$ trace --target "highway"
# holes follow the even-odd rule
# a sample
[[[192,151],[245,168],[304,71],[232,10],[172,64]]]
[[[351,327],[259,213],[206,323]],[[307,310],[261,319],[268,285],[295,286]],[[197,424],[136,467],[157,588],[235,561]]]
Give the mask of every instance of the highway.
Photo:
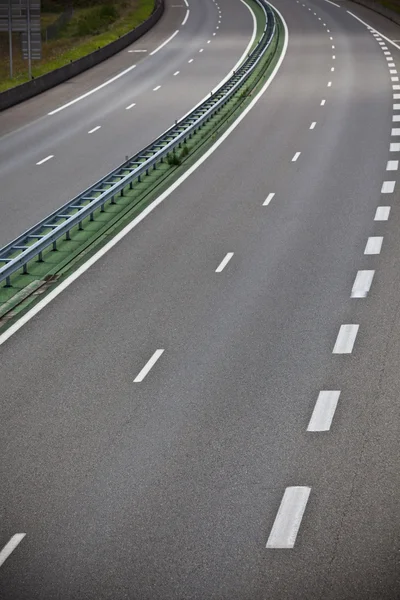
[[[242,58],[254,38],[254,19],[248,7],[239,0],[219,0],[218,4],[210,0],[197,0],[189,9],[183,0],[167,0],[165,13],[154,29],[115,57],[47,92],[0,114],[0,179],[2,183],[0,241],[2,246],[39,221],[120,164],[129,156],[142,149],[192,108],[222,81]]]
[[[13,539],[15,547],[0,567],[0,598],[7,600],[87,599],[282,600],[392,600],[400,597],[399,542],[399,360],[400,356],[398,172],[400,121],[399,49],[384,32],[374,34],[347,10],[376,27],[387,22],[349,2],[277,0],[288,33],[281,62],[246,114],[204,160],[147,211],[114,247],[63,283],[64,289],[27,316],[25,325],[0,336],[2,366],[0,428],[3,484],[0,488],[0,549]]]

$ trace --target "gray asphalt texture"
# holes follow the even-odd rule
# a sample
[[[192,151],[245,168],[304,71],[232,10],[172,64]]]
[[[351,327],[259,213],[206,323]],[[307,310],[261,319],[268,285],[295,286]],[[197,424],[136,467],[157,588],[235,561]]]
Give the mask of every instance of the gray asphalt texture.
[[[288,51],[274,82],[246,118],[209,159],[111,251],[2,346],[0,437],[2,465],[0,548],[17,532],[26,532],[26,537],[0,570],[0,596],[6,600],[67,599],[169,599],[262,600],[305,599],[386,600],[400,597],[399,546],[399,357],[400,353],[398,195],[381,197],[380,188],[387,175],[392,109],[392,90],[386,60],[371,34],[343,10],[324,2],[307,2],[328,25],[336,47],[333,74],[330,36],[311,12],[290,0],[279,1],[290,32]],[[293,551],[264,549],[286,486],[311,486],[311,494]],[[340,389],[341,395],[330,433],[307,433],[307,425],[320,389]],[[331,355],[341,323],[359,323],[359,332],[352,355]],[[377,269],[369,296],[361,301],[349,297],[358,269]],[[158,347],[166,350],[141,384],[132,381]],[[367,237],[384,234],[383,251],[377,256],[363,255]],[[389,222],[373,222],[379,204],[392,204]],[[214,271],[228,251],[235,255],[221,274]],[[261,206],[270,191],[277,194],[268,207]],[[296,164],[290,161],[297,150],[302,153]]]
[[[232,69],[245,51],[253,33],[253,19],[247,7],[240,1],[220,0],[222,22],[218,25],[218,10],[212,0],[200,0],[192,3],[187,23],[181,25],[186,13],[184,1],[167,0],[165,14],[154,28],[134,44],[111,59],[52,90],[0,114],[0,246],[4,245],[52,212],[147,145],[202,100]],[[137,65],[135,69],[93,94],[53,115],[47,114],[80,96],[122,72],[133,64]],[[150,53],[171,36],[179,28],[179,33],[152,57]],[[53,159],[39,167],[35,164],[49,155],[54,155]],[[147,49],[147,53],[129,53],[128,49]],[[87,132],[99,125],[101,129],[89,136]],[[137,104],[131,110],[125,110],[132,102]],[[163,86],[157,92],[152,91],[158,85]],[[180,75],[173,75],[179,69]]]

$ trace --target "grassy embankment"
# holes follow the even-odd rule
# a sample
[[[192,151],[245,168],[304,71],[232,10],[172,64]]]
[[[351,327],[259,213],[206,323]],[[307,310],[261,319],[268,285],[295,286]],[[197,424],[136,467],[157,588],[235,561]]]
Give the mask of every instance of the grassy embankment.
[[[102,47],[128,32],[139,25],[153,12],[154,0],[73,0],[73,17],[66,26],[58,32],[57,38],[42,43],[42,60],[32,62],[32,71],[33,77],[37,77],[62,66]],[[0,92],[28,81],[27,63],[22,57],[19,34],[13,33],[13,79],[9,79],[8,42],[8,33],[0,33],[0,55],[2,59],[0,63]],[[66,3],[58,0],[42,0],[42,34],[44,39],[46,27],[53,23],[65,9]]]

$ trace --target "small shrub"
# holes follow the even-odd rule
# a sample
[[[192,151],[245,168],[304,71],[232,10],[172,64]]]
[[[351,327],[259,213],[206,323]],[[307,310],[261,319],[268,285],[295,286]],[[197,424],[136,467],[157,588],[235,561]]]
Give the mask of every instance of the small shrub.
[[[94,35],[102,32],[119,17],[118,10],[112,4],[102,4],[104,5],[94,7],[80,16],[76,24],[75,33],[76,36],[81,36]]]
[[[184,144],[183,148],[180,154],[180,159],[185,158],[189,153],[189,148],[187,143],[185,144]]]
[[[175,150],[174,149],[173,153],[168,155],[168,164],[171,166],[178,166],[181,164],[181,160],[180,159],[176,154]]]

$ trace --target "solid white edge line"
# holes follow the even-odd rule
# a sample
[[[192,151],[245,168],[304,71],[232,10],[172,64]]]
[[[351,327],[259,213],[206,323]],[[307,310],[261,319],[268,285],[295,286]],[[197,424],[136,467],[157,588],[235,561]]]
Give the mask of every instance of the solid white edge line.
[[[183,21],[182,20],[181,26],[184,26],[186,23],[189,16],[190,10],[187,10]]]
[[[167,44],[179,33],[179,29],[178,29],[168,38],[159,46],[153,51],[150,54],[150,56],[152,56],[158,52],[160,50]]]
[[[378,206],[375,214],[374,221],[387,221],[389,218],[391,207],[389,206]]]
[[[195,171],[209,158],[230,135],[253,108],[267,90],[274,79],[285,57],[287,51],[289,35],[287,25],[280,11],[275,6],[270,3],[281,19],[284,27],[285,33],[284,42],[281,54],[272,72],[263,86],[250,103],[214,144],[184,173],[166,190],[152,202],[130,223],[119,232],[113,239],[108,242],[73,273],[69,276],[53,290],[7,329],[4,333],[0,334],[0,346],[51,302],[118,243],[159,205],[168,197]]]
[[[3,564],[19,544],[26,535],[26,533],[19,533],[14,535],[13,535],[9,541],[6,545],[0,552],[0,566],[4,565]]]
[[[82,100],[115,81],[121,77],[134,69],[137,65],[133,65],[123,71],[110,79],[82,95],[54,110],[48,113],[49,116],[57,113]]]
[[[263,203],[263,206],[265,206],[269,205],[272,199],[274,198],[275,194],[276,193],[269,193],[267,197]]]
[[[228,252],[215,271],[217,273],[218,273],[222,272],[225,267],[232,258],[234,254],[233,252]]]
[[[188,7],[189,7],[188,1],[186,0],[184,0],[185,5]]]
[[[310,494],[312,488],[303,486],[295,486],[286,488],[282,499],[272,528],[265,548],[293,548],[295,544],[296,539]]]
[[[321,431],[329,431],[331,426],[341,392],[338,390],[324,390],[320,391],[311,417],[306,431],[314,432]]]
[[[152,356],[138,374],[133,381],[134,382],[142,382],[143,380],[154,365],[158,360],[163,353],[165,349],[157,349]]]
[[[375,32],[384,39],[386,40],[395,47],[400,50],[400,46],[399,46],[394,42],[381,33],[376,29],[367,24],[367,23],[358,17],[353,13],[352,12],[347,10],[346,12],[352,16],[368,28]]]
[[[355,278],[352,289],[351,294],[351,298],[365,298],[369,291],[371,286],[375,271],[373,270],[359,270]]]
[[[337,337],[332,353],[335,354],[348,354],[352,353],[356,337],[358,332],[359,326],[358,324],[343,324],[340,328]]]
[[[41,165],[48,161],[49,160],[54,157],[54,155],[50,155],[36,163],[36,165]]]

